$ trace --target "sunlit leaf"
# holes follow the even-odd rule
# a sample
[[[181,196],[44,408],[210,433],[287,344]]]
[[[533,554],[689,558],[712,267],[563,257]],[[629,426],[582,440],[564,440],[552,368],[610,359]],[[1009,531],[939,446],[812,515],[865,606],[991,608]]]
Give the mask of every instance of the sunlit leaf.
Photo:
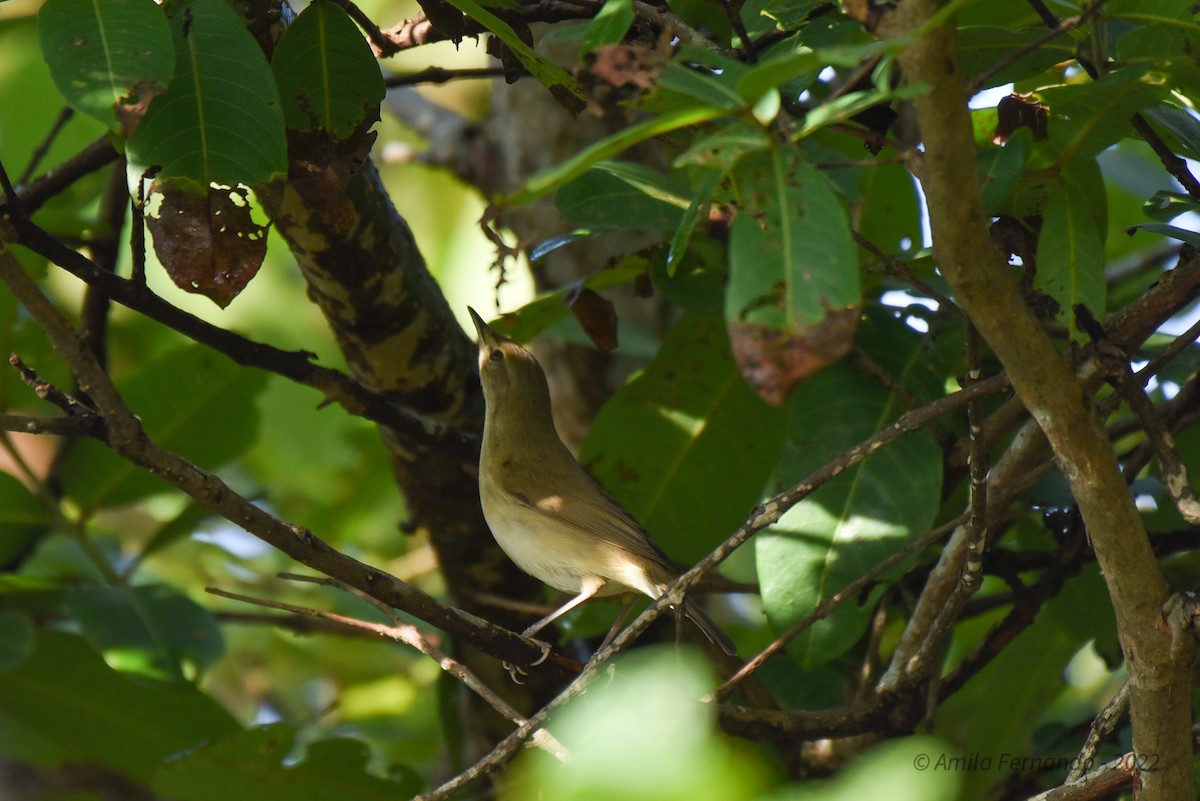
[[[719,318],[685,315],[669,334],[651,365],[622,388],[604,407],[592,427],[581,454],[582,461],[677,560],[696,561],[734,529],[757,500],[781,449],[784,418],[782,411],[768,407],[745,386],[729,353],[728,341]]]

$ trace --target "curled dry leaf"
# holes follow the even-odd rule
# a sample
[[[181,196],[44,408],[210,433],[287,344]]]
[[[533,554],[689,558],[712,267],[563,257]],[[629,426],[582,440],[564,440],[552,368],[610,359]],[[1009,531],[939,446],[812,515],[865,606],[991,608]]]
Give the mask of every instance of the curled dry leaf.
[[[606,351],[614,350],[618,343],[617,317],[613,303],[590,289],[577,287],[566,294],[565,301],[585,332],[599,350]]]
[[[788,331],[748,322],[729,322],[728,329],[734,358],[744,379],[768,404],[780,405],[799,382],[828,365],[841,359],[850,351],[859,318],[859,309],[849,308],[830,313],[818,323],[799,330]]]
[[[618,44],[599,47],[588,58],[586,70],[602,82],[618,88],[633,87],[643,91],[648,91],[653,88],[657,79],[670,57],[670,47],[652,47],[635,44]]]
[[[1022,127],[1028,127],[1032,132],[1035,140],[1043,140],[1047,138],[1049,111],[1046,105],[1028,95],[1010,94],[1000,100],[997,106],[997,123],[993,140],[998,144],[1002,144]]]
[[[152,191],[163,195],[156,213],[146,217],[156,254],[175,284],[186,291],[204,295],[224,308],[241,292],[257,272],[265,256],[267,228],[253,221],[246,191],[239,189],[209,187],[204,193],[188,192],[169,180],[155,182]]]

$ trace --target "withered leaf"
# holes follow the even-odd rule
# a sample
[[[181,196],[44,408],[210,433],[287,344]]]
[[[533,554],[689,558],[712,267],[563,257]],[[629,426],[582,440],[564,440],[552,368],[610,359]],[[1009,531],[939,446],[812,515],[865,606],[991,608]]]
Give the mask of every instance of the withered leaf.
[[[224,308],[241,292],[258,271],[265,256],[267,227],[253,222],[246,192],[240,189],[210,187],[203,193],[185,191],[172,181],[155,181],[151,192],[163,195],[157,214],[146,217],[156,254],[175,284],[186,291],[203,295]]]
[[[819,322],[802,329],[789,331],[772,328],[761,324],[734,321],[727,324],[734,358],[744,379],[768,404],[780,405],[799,382],[828,365],[841,359],[850,351],[859,318],[859,309],[849,308],[830,313]]]
[[[287,132],[289,159],[289,184],[312,210],[319,216],[324,224],[339,233],[349,230],[356,218],[353,205],[345,196],[344,191],[351,177],[365,161],[376,138],[376,133],[370,129],[378,117],[377,112],[373,118],[364,119],[349,138],[341,139],[318,127],[306,132],[291,130]]]
[[[670,55],[669,47],[665,52],[660,48],[653,48],[643,45],[629,44],[605,45],[597,48],[589,58],[587,69],[590,73],[603,82],[618,88],[632,86],[644,91],[652,89]]]
[[[1035,140],[1043,140],[1047,138],[1048,118],[1048,109],[1046,105],[1028,95],[1013,94],[1003,97],[997,105],[997,122],[994,137],[997,144],[1005,143],[1020,127],[1028,127],[1032,132]]]
[[[586,334],[600,351],[610,351],[616,349],[618,342],[617,317],[613,303],[592,290],[577,286],[566,294],[564,299]]]

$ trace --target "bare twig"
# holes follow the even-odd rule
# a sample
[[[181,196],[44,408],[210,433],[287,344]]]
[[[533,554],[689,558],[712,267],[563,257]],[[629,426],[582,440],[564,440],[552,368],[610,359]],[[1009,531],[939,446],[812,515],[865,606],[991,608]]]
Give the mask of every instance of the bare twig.
[[[68,106],[64,106],[45,137],[34,149],[31,153],[29,161],[24,170],[17,180],[18,185],[26,184],[30,180],[60,132],[66,124],[74,115],[74,110]]]
[[[331,621],[354,629],[388,637],[409,646],[437,662],[442,669],[456,678],[482,698],[498,712],[519,725],[527,720],[476,677],[466,666],[446,655],[421,634],[416,627],[399,619],[393,609],[341,582],[333,581],[335,585],[352,592],[376,606],[392,620],[390,626],[313,608],[303,607],[283,602],[257,598],[212,587],[205,588],[210,594],[254,605],[286,611],[299,615]],[[560,759],[565,759],[569,754],[546,730],[539,730],[533,738],[535,743]]]

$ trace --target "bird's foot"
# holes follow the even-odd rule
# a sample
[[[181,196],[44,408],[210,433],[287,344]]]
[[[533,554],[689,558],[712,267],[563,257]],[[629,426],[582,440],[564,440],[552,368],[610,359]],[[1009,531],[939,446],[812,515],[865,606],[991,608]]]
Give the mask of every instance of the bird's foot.
[[[502,662],[502,666],[509,674],[512,681],[519,685],[525,684],[520,677],[522,676],[529,675],[527,671],[521,667],[508,662]]]
[[[522,636],[539,647],[541,654],[539,658],[528,665],[528,667],[535,667],[540,665],[547,660],[552,651],[552,647],[549,643],[533,638],[527,630]],[[524,684],[520,676],[528,675],[528,671],[522,667],[508,662],[503,662],[502,665],[509,674],[511,679],[518,684]]]

